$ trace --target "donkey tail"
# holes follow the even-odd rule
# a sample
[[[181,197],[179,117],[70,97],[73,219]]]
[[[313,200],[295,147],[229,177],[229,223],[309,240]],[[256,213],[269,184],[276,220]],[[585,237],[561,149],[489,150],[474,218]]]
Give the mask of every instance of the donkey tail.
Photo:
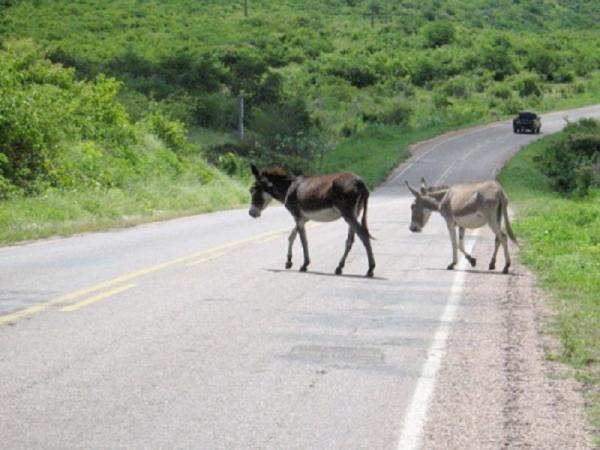
[[[511,240],[518,245],[519,244],[512,228],[508,212],[508,199],[504,194],[501,203],[502,213],[504,217],[506,231]]]

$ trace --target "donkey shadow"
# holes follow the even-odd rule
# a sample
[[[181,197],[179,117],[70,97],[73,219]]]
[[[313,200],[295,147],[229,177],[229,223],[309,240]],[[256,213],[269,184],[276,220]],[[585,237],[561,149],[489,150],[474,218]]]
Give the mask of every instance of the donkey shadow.
[[[264,270],[274,273],[302,274],[307,274],[320,276],[340,278],[352,278],[359,279],[368,280],[389,281],[389,279],[384,277],[375,276],[369,277],[365,277],[364,275],[354,274],[338,274],[326,272],[310,270],[303,272],[297,270],[281,269],[265,268]]]
[[[454,268],[456,269],[452,269],[452,272],[461,272],[469,274],[480,275],[506,276],[507,275],[500,271],[489,270],[469,269],[458,269]],[[450,272],[448,269],[428,267],[423,270],[429,271],[446,272]],[[511,276],[522,277],[526,275],[522,273],[510,272],[507,274]]]

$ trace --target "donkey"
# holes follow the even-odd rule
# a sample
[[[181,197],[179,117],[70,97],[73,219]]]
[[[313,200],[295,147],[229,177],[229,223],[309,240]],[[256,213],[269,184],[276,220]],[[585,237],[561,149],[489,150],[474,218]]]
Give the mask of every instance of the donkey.
[[[459,232],[458,248],[464,255],[473,268],[476,264],[476,259],[467,253],[464,248],[464,240],[465,228],[479,228],[487,224],[495,234],[495,248],[489,264],[489,270],[495,270],[496,257],[500,244],[502,244],[505,258],[505,265],[502,272],[507,275],[511,262],[508,248],[507,235],[514,242],[518,244],[510,223],[507,209],[508,199],[500,184],[496,181],[489,181],[471,184],[462,184],[449,187],[443,186],[437,188],[427,186],[423,178],[419,192],[406,183],[411,193],[416,197],[411,206],[412,211],[410,228],[411,232],[420,232],[427,222],[432,211],[439,211],[445,220],[449,231],[452,244],[453,260],[446,268],[451,271],[457,263],[457,251],[456,226]],[[504,216],[506,232],[502,231],[501,223]]]
[[[302,272],[306,271],[310,261],[305,228],[305,224],[310,220],[325,222],[337,220],[342,217],[347,223],[349,227],[344,253],[334,273],[340,276],[344,267],[347,256],[353,245],[355,234],[359,237],[366,249],[369,266],[366,276],[373,277],[375,264],[370,241],[371,237],[367,224],[367,207],[369,192],[365,183],[356,175],[349,173],[337,173],[318,176],[294,176],[277,167],[260,171],[252,164],[251,169],[256,181],[250,189],[251,197],[250,217],[258,218],[273,198],[279,200],[293,216],[296,224],[289,236],[286,269],[292,267],[292,247],[298,233],[300,235],[304,256],[304,262],[300,269]],[[358,217],[362,210],[362,219],[359,224]]]

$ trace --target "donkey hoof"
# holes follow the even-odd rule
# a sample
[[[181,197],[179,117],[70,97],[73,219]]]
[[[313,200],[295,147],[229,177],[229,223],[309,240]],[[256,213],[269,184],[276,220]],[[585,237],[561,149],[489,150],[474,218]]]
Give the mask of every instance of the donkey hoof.
[[[285,267],[286,269],[290,269],[292,267],[292,263],[293,262],[290,261],[286,262]]]
[[[300,267],[299,271],[301,272],[305,272],[307,271],[307,267],[308,266],[304,265]]]
[[[509,272],[509,265],[507,265],[503,268],[502,273],[504,274],[508,274]]]
[[[342,273],[342,267],[337,267],[335,270],[335,274],[337,275],[341,275]]]
[[[374,272],[371,268],[370,271],[369,269],[366,275],[367,278],[372,278],[374,276]]]
[[[489,270],[495,270],[495,263],[490,263],[489,266]]]
[[[456,263],[452,262],[454,263],[450,263],[447,267],[447,270],[453,270],[455,266]]]
[[[471,267],[475,267],[476,266],[476,262],[477,262],[476,258],[472,257],[469,257],[468,260],[469,264],[470,262]]]

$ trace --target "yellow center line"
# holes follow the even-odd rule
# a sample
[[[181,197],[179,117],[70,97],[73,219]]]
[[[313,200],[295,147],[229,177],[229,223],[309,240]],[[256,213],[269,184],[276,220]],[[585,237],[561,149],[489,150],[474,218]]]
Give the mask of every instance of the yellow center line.
[[[39,304],[21,310],[16,312],[0,316],[0,324],[2,324],[14,321],[26,316],[32,315],[36,313],[40,312],[44,310],[50,306],[50,302]]]
[[[188,266],[188,267],[198,265],[205,262],[215,259],[228,253],[226,252],[221,252],[199,259],[200,260],[190,262],[185,265]]]
[[[72,312],[112,296],[130,289],[137,285],[133,283],[128,285],[127,285],[110,290],[73,304],[65,307],[61,309],[61,311],[68,312]]]
[[[62,304],[103,289],[108,288],[114,285],[133,280],[169,267],[224,250],[277,235],[291,230],[290,226],[247,238],[233,241],[208,249],[177,258],[104,281],[82,289],[71,292],[45,302],[37,304],[22,310],[0,316],[0,325],[20,319],[43,311],[56,304]]]

